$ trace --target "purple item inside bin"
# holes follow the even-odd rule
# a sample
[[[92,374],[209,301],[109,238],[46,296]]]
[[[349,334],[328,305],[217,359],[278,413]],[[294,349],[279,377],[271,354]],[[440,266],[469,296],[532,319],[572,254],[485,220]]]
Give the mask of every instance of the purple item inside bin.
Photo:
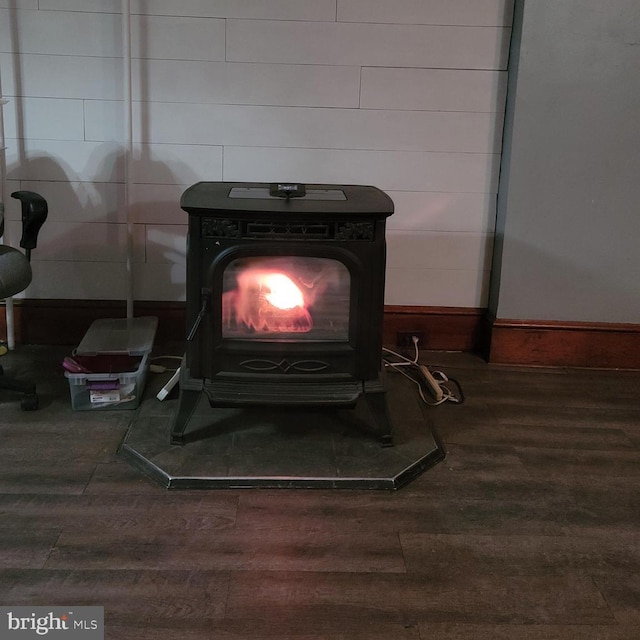
[[[119,390],[120,384],[118,380],[107,380],[103,381],[87,381],[87,389],[94,391],[100,391]]]

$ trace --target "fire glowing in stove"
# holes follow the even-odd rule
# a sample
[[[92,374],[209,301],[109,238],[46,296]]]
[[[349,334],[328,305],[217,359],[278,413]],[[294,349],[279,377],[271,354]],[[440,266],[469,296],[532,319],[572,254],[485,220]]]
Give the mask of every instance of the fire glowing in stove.
[[[236,274],[236,288],[223,294],[222,301],[223,324],[228,328],[260,333],[305,333],[312,330],[313,322],[309,312],[303,291],[294,281],[292,277],[283,272],[256,267],[248,267]]]
[[[262,286],[265,292],[265,298],[270,304],[279,309],[284,310],[292,309],[296,307],[304,307],[304,298],[301,291],[289,277],[281,273],[271,273],[263,275]]]

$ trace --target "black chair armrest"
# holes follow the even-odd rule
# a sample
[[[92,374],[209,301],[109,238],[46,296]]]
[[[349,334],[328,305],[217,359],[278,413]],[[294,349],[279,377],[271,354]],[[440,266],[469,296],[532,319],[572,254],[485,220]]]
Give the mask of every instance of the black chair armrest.
[[[29,191],[16,191],[11,194],[12,197],[20,200],[22,208],[22,224],[23,228],[20,246],[25,249],[28,257],[30,257],[30,251],[37,247],[37,240],[39,231],[46,219],[48,214],[48,207],[45,199],[37,193]]]

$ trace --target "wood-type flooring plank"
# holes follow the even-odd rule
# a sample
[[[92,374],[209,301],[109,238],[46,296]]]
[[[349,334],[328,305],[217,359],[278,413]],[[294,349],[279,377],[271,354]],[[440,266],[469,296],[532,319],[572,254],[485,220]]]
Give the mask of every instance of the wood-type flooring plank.
[[[0,524],[0,571],[6,568],[38,569],[43,567],[56,543],[60,534],[59,530],[51,529],[22,530],[18,532],[14,529],[1,528],[4,520]]]
[[[434,532],[476,531],[515,534],[519,533],[560,534],[565,530],[561,512],[548,501],[548,483],[473,482],[468,475],[457,483],[446,470],[437,474],[441,481],[434,483],[434,476],[422,483],[421,488],[390,495],[380,494],[372,495],[359,493],[352,496],[326,496],[286,494],[279,498],[271,500],[259,493],[240,497],[237,525],[239,529],[254,528],[268,530],[273,528],[335,531],[374,530],[378,532]]]
[[[365,619],[354,621],[337,617],[327,617],[320,620],[306,617],[298,612],[279,611],[279,617],[268,616],[264,618],[237,618],[213,619],[183,618],[175,622],[166,619],[156,620],[151,619],[145,622],[125,621],[110,624],[105,633],[105,640],[156,640],[160,638],[178,638],[186,640],[368,640],[421,640],[418,624],[414,622],[396,623]]]
[[[336,616],[344,620],[371,619],[405,624],[425,621],[452,622],[543,624],[614,624],[614,617],[606,602],[590,578],[573,574],[559,576],[447,575],[411,574],[363,574],[253,572],[232,574],[226,614],[234,618],[276,618],[285,612],[294,613],[315,620]]]
[[[576,574],[588,576],[600,575],[621,570],[632,573],[640,573],[640,532],[606,537],[601,535],[527,536],[401,534],[401,540],[407,571],[430,575],[501,575],[505,576],[526,575],[536,576]]]
[[[443,623],[426,623],[419,625],[421,637],[430,640],[636,640],[638,636],[637,628],[630,625],[558,625],[550,624],[518,625],[514,624],[498,625]]]
[[[87,495],[75,496],[42,494],[0,495],[1,526],[17,531],[36,531],[40,528],[56,528],[68,535],[96,536],[112,543],[114,532],[120,536],[140,536],[149,539],[155,536],[163,536],[176,540],[180,536],[195,530],[215,532],[234,527],[237,508],[237,497],[223,492],[213,495],[200,492],[174,493],[158,490],[154,495],[133,496],[126,494]]]
[[[406,572],[398,535],[375,532],[346,533],[311,531],[300,532],[278,529],[271,531],[225,530],[145,531],[139,528],[135,532],[112,530],[109,534],[97,532],[62,533],[46,564],[47,568],[136,569],[170,569],[255,571],[260,570],[283,571],[325,571],[355,573],[366,572]]]
[[[99,605],[105,607],[105,625],[132,620],[138,621],[150,618],[160,618],[174,621],[187,618],[211,619],[224,617],[229,578],[227,574],[220,572],[190,571],[142,570],[129,571],[53,570],[11,570],[0,572],[0,600],[4,606],[37,605],[44,606],[81,605]]]
[[[22,459],[2,460],[0,468],[0,494],[22,494],[29,492],[40,494],[69,494],[82,495],[95,470],[95,464],[83,462],[79,460],[72,462],[55,460],[32,460],[29,454],[26,450]]]

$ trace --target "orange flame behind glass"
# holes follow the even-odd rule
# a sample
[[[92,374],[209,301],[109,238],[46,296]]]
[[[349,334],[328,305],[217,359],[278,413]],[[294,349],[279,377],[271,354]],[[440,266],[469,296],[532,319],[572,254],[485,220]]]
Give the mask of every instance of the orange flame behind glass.
[[[271,305],[279,309],[284,310],[292,309],[296,307],[304,307],[304,297],[301,291],[289,277],[281,273],[270,273],[264,275],[261,279],[262,286],[265,291],[265,298]]]
[[[222,299],[223,322],[226,328],[231,330],[264,333],[307,333],[313,328],[313,322],[306,305],[304,293],[286,273],[248,266],[237,275],[237,288],[223,294]]]

